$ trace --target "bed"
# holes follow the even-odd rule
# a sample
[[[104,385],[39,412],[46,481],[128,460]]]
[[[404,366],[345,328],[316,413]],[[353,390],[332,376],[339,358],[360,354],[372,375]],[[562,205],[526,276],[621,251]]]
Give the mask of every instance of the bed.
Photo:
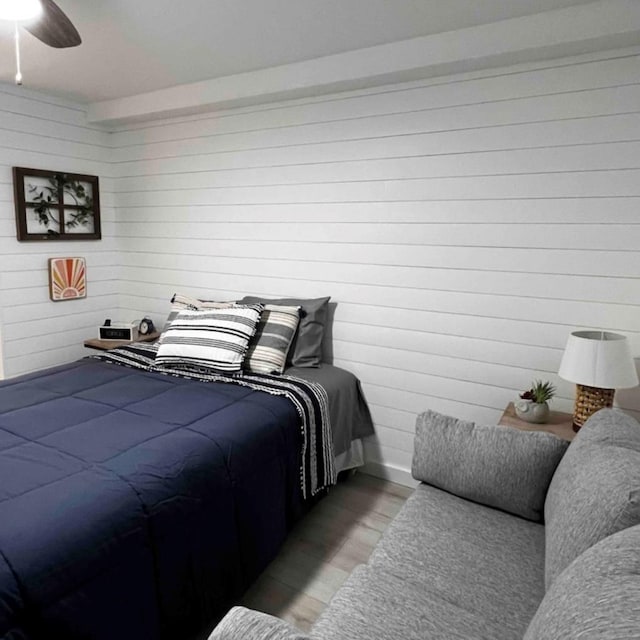
[[[319,384],[327,392],[336,470],[340,472],[360,467],[364,464],[363,439],[373,434],[373,425],[369,409],[362,392],[359,379],[350,372],[325,362],[313,368],[304,368],[292,366],[285,369],[285,374]]]
[[[134,639],[192,638],[215,622],[275,556],[289,529],[311,501],[333,482],[337,471],[333,439],[339,456],[351,449],[352,443],[372,432],[371,421],[355,376],[329,365],[306,369],[288,368],[283,376],[181,376],[135,368],[135,361],[153,356],[154,345],[137,345],[0,383],[0,638],[7,640],[46,638]]]

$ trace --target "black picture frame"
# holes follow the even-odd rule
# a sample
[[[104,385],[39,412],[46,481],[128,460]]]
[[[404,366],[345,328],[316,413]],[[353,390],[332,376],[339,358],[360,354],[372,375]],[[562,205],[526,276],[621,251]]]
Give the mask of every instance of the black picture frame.
[[[35,241],[101,240],[99,184],[98,177],[84,174],[19,167],[13,167],[13,175],[17,239],[22,242]]]

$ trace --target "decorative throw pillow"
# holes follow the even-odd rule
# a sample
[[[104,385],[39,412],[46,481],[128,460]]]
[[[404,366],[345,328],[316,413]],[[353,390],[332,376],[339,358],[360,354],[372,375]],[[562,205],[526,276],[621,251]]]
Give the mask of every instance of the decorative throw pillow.
[[[284,369],[287,356],[299,323],[299,316],[300,306],[283,306],[266,304],[262,313],[254,336],[250,341],[243,368],[255,373],[276,374],[281,374]]]
[[[171,300],[172,305],[171,310],[164,325],[163,332],[166,331],[171,323],[180,311],[185,310],[220,309],[225,308],[229,308],[235,305],[234,301],[226,302],[222,302],[203,300],[195,298],[179,293],[175,293]]]
[[[328,305],[330,297],[311,299],[286,298],[282,299],[269,299],[252,296],[245,296],[240,303],[259,303],[276,305],[297,306],[301,307],[298,329],[289,353],[287,362],[298,367],[318,367],[322,361],[322,342],[328,315]]]
[[[479,425],[427,410],[417,418],[412,473],[414,478],[464,498],[513,513],[534,521],[541,521],[546,493],[555,470],[568,446],[568,442],[545,432],[527,432],[508,427]]]
[[[159,369],[208,370],[227,372],[239,372],[241,368],[249,341],[254,334],[263,306],[259,305],[245,305],[226,309],[188,310],[180,311],[165,333],[158,349],[154,366]]]

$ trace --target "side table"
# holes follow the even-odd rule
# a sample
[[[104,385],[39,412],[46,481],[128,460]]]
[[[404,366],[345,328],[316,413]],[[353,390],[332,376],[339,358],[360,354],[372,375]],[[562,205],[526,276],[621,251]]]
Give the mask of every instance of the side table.
[[[84,341],[84,346],[88,348],[104,351],[131,344],[135,342],[152,342],[158,339],[162,333],[159,332],[154,332],[150,334],[139,336],[137,340],[133,341],[121,340],[102,340],[98,338],[92,338]]]
[[[568,441],[572,441],[576,434],[573,430],[573,418],[572,414],[556,411],[551,411],[548,423],[541,424],[529,423],[518,418],[515,412],[514,402],[510,402],[505,410],[498,424],[515,428],[527,431],[541,431],[548,432]]]

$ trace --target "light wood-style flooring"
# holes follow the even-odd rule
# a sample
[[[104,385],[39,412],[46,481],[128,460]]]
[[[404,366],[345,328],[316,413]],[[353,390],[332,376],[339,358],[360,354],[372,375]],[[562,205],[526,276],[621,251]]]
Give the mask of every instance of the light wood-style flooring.
[[[366,561],[382,533],[412,492],[409,488],[356,472],[338,483],[298,524],[290,534],[282,550],[238,604],[275,615],[294,624],[303,631],[308,630],[334,594],[355,567]]]

